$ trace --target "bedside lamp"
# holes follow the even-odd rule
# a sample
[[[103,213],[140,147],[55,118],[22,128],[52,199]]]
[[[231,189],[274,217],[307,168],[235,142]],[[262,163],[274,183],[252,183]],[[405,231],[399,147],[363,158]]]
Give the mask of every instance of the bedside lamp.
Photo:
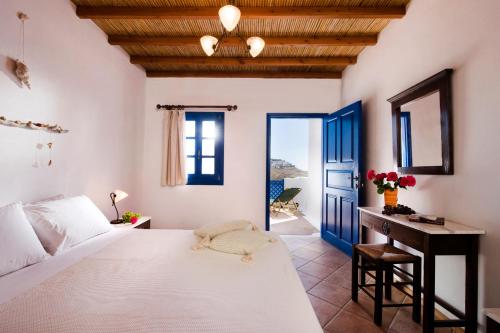
[[[116,203],[128,197],[128,195],[126,192],[119,190],[115,190],[114,192],[110,193],[110,197],[112,201],[112,205],[115,209],[116,210],[117,218],[116,219],[111,221],[110,223],[112,224],[116,224],[123,223],[123,220],[119,218],[119,213],[117,208]]]

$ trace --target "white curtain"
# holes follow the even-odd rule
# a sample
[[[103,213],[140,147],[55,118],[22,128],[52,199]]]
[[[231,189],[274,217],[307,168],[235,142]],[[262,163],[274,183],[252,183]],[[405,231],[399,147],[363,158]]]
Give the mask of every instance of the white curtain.
[[[171,111],[164,111],[164,131],[163,154],[162,177],[162,186],[176,186],[186,184],[185,162],[184,145],[184,136],[185,112],[180,110],[173,110]]]

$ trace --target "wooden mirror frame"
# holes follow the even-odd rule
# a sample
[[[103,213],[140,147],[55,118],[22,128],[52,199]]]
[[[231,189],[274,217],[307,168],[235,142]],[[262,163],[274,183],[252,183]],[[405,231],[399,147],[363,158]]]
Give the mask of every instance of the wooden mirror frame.
[[[452,105],[451,82],[452,69],[446,69],[387,100],[392,104],[392,122],[393,156],[395,165],[398,171],[404,174],[450,175],[454,173],[453,158],[453,142],[452,119]],[[400,119],[401,113],[401,106],[436,91],[439,91],[440,107],[441,135],[442,157],[442,166],[432,166],[402,167],[401,144],[401,123]]]

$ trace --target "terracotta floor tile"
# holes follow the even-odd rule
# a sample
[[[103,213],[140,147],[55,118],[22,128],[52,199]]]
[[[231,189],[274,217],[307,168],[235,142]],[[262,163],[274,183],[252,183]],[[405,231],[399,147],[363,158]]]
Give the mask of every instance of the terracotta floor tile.
[[[358,296],[358,301],[357,303],[350,300],[343,309],[343,310],[364,318],[368,320],[373,321],[374,306],[374,301],[368,296],[362,292]],[[390,308],[384,308],[382,312],[382,326],[384,330],[388,329],[397,312],[398,312],[398,308],[388,307]]]
[[[305,236],[297,235],[280,235],[280,236],[283,240],[288,241],[302,242],[304,245],[321,240],[320,236],[318,235],[309,235]]]
[[[340,286],[336,286],[323,282],[319,282],[316,286],[309,290],[309,293],[322,299],[334,305],[342,307],[349,301],[351,296],[350,291]]]
[[[302,272],[301,271],[297,271],[299,276],[301,280],[305,290],[307,291],[309,290],[321,281],[322,280],[318,278]]]
[[[327,252],[315,258],[314,257],[314,262],[324,265],[332,267],[336,269],[339,268],[349,261],[350,259],[348,256],[342,253],[332,252]]]
[[[303,247],[300,248],[292,252],[293,255],[301,258],[311,260],[316,258],[320,256],[323,253],[314,250]]]
[[[299,238],[284,236],[280,236],[280,237],[285,244],[293,244],[301,246],[304,246],[310,244],[310,241],[307,241],[303,239]]]
[[[350,259],[338,269],[337,272],[339,272],[339,274],[343,274],[346,276],[351,276],[352,272],[352,262]]]
[[[338,285],[350,290],[351,286],[351,274],[346,275],[342,272],[338,270],[336,270],[336,271],[327,277],[324,281],[330,284]]]
[[[322,327],[326,325],[333,317],[335,315],[342,309],[323,300],[312,295],[308,294],[309,298],[320,323]]]
[[[398,311],[393,321],[393,322],[389,328],[388,332],[393,333],[421,333],[422,329],[421,325],[418,324],[413,321],[411,315],[411,309],[402,309]]]
[[[298,257],[292,255],[292,261],[296,269],[304,265],[309,262],[309,260]]]
[[[299,239],[287,239],[289,240],[284,239],[282,240],[286,243],[285,244],[289,250],[290,251],[294,251],[305,246],[309,244],[309,243]]]
[[[300,267],[298,270],[304,272],[308,274],[316,277],[320,279],[324,279],[325,278],[335,271],[335,269],[314,262],[310,262]]]
[[[339,314],[330,321],[324,328],[325,332],[332,333],[380,333],[384,332],[381,328],[377,326],[371,321],[346,311],[342,310]]]
[[[290,252],[292,252],[301,248],[303,248],[303,245],[293,244],[286,244],[287,247]]]
[[[304,247],[306,247],[323,253],[330,252],[334,252],[338,251],[338,250],[328,243],[322,240],[318,241],[316,241],[309,244]]]

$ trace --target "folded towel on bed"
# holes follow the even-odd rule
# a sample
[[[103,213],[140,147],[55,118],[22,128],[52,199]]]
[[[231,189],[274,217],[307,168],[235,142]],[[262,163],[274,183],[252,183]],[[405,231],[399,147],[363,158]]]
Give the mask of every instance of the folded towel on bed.
[[[250,263],[253,259],[252,255],[255,251],[264,247],[270,242],[275,242],[276,240],[262,232],[257,226],[248,221],[234,221],[231,222],[203,227],[193,232],[200,238],[199,242],[192,247],[193,250],[198,250],[204,248],[209,248],[216,251],[233,254],[243,255],[242,261]]]
[[[243,220],[237,220],[223,223],[211,224],[194,230],[194,234],[199,237],[204,238],[208,237],[211,239],[218,235],[231,231],[249,229],[252,225],[251,221]]]

